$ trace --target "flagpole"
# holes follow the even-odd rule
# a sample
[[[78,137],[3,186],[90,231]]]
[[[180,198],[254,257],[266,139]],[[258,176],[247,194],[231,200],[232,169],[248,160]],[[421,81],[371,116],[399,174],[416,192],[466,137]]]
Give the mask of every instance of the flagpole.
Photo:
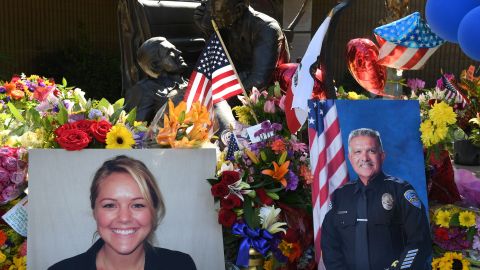
[[[238,74],[233,62],[225,45],[223,40],[221,36],[217,25],[215,21],[212,18],[211,22],[215,32],[217,35],[225,52],[225,53],[230,64],[231,65],[235,75],[237,78],[242,89],[243,93],[247,100],[249,100],[249,97]],[[253,109],[250,111],[254,119],[257,124],[259,123],[257,117]]]

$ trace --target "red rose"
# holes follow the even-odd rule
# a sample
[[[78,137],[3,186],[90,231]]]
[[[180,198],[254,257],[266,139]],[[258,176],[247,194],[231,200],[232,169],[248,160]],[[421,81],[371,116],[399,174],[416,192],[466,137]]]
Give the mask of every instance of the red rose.
[[[79,129],[90,135],[91,133],[90,128],[94,122],[95,121],[85,119],[84,120],[80,120],[73,123],[72,124],[73,127],[77,129]]]
[[[232,210],[221,208],[219,212],[218,220],[219,224],[223,225],[225,227],[232,227],[235,222],[237,218],[237,216]]]
[[[226,171],[222,172],[221,182],[225,184],[226,185],[230,185],[240,180],[240,175],[238,172],[234,171]]]
[[[213,185],[211,189],[211,192],[214,197],[220,197],[222,198],[228,195],[229,194],[229,190],[227,186],[225,184],[221,183],[216,183],[218,184]]]
[[[242,202],[241,200],[238,196],[234,195],[229,195],[226,199],[222,198],[220,202],[221,207],[227,209],[229,209],[238,208],[242,206]]]
[[[71,124],[67,123],[62,125],[56,129],[55,130],[54,132],[57,137],[60,137],[62,133],[66,130],[76,129]]]
[[[109,132],[112,127],[112,126],[109,122],[105,120],[103,120],[96,122],[95,120],[94,122],[90,127],[90,131],[91,133],[97,141],[101,143],[105,143],[106,138],[106,134]]]
[[[57,143],[61,146],[60,147],[71,151],[76,150],[80,150],[86,147],[87,147],[91,140],[91,138],[88,134],[81,130],[77,129],[71,129],[67,130],[64,130],[56,139]]]
[[[257,196],[263,204],[268,205],[272,205],[273,203],[273,199],[267,195],[265,189],[261,188],[256,190],[256,194]]]

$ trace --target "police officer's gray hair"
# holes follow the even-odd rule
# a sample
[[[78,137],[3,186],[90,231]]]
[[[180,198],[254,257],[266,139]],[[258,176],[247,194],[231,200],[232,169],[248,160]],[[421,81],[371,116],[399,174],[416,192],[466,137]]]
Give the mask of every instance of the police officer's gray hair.
[[[377,143],[380,147],[380,151],[383,152],[383,145],[381,139],[380,134],[378,131],[368,128],[360,128],[351,131],[348,138],[348,149],[350,153],[351,151],[350,143],[353,138],[360,136],[364,136],[371,137],[375,139],[376,139]]]

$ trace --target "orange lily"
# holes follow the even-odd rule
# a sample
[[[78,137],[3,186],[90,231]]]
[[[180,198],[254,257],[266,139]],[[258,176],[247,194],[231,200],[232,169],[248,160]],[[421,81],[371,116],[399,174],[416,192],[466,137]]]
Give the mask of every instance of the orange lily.
[[[290,161],[285,162],[281,165],[279,166],[274,160],[273,164],[274,166],[274,170],[268,169],[262,170],[262,174],[268,175],[270,176],[281,183],[283,187],[287,187],[287,182],[285,178],[284,177],[288,172],[289,171],[288,167],[290,163]]]
[[[176,124],[170,125],[168,116],[164,115],[164,127],[159,129],[159,131],[157,135],[157,143],[163,146],[167,146],[172,143],[170,142],[175,140],[177,132],[177,126]]]

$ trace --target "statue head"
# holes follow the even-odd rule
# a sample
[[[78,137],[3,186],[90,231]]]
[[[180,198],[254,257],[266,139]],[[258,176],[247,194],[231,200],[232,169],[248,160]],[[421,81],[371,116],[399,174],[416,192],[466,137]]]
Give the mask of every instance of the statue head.
[[[241,18],[246,10],[248,9],[251,0],[211,0],[212,17],[217,24],[219,28],[228,28]]]
[[[157,78],[160,74],[165,73],[177,74],[182,72],[187,66],[187,65],[181,55],[181,52],[172,44],[163,37],[153,37],[144,42],[137,51],[137,59],[138,63],[144,72],[150,77]]]

